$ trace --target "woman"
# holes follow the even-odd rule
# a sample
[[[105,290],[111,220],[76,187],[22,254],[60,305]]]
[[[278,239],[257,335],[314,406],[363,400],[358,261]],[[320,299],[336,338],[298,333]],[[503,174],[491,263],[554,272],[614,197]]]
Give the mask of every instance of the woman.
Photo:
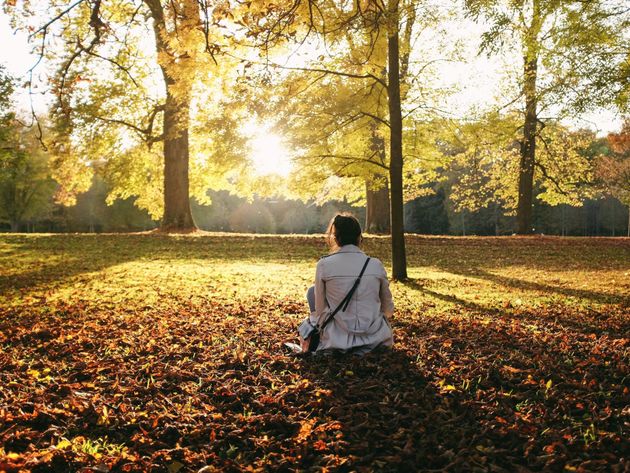
[[[315,285],[308,290],[307,297],[311,313],[309,319],[311,325],[321,327],[320,338],[316,351],[335,349],[364,353],[380,346],[392,346],[393,340],[391,328],[386,318],[393,314],[394,307],[385,269],[377,258],[369,258],[358,248],[362,240],[360,224],[356,218],[349,214],[338,214],[331,220],[327,232],[327,239],[332,253],[320,259],[316,268]],[[301,338],[303,351],[307,351],[311,340],[310,335],[307,339]],[[358,284],[348,300],[344,302],[359,276]],[[338,307],[338,311],[328,323],[325,322]]]

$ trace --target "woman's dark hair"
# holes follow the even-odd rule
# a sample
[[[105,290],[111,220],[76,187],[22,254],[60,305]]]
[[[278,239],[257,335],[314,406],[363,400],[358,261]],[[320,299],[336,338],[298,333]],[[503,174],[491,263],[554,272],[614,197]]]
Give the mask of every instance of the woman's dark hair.
[[[331,248],[340,247],[349,244],[358,245],[361,240],[361,227],[356,217],[349,213],[342,213],[334,216],[330,222],[326,234],[328,243]]]

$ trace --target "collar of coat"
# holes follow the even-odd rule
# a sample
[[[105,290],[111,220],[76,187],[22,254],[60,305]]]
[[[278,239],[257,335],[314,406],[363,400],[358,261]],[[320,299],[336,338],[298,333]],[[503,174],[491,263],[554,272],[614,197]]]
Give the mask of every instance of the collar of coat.
[[[359,247],[355,245],[350,244],[346,245],[345,245],[340,248],[334,253],[332,254],[343,253],[363,253]]]

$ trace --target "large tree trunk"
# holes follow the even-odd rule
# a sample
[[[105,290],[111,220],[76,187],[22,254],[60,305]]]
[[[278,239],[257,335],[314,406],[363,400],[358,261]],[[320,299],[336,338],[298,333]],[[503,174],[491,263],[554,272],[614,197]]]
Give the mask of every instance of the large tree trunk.
[[[532,0],[532,13],[531,20],[522,37],[523,45],[523,93],[525,100],[525,117],[523,129],[523,136],[520,148],[519,182],[517,212],[517,234],[531,234],[532,228],[534,168],[536,163],[536,140],[538,119],[537,112],[537,104],[538,94],[537,85],[538,59],[540,47],[539,36],[544,18],[541,4],[541,0]]]
[[[390,205],[388,179],[384,176],[376,176],[375,180],[370,180],[366,179],[366,221],[365,226],[366,232],[376,234],[390,234]]]
[[[536,145],[537,113],[536,81],[537,75],[537,56],[526,58],[524,64],[525,120],[523,131],[523,137],[520,146],[519,187],[517,211],[517,234],[530,234],[532,230],[533,187]]]
[[[190,60],[186,52],[171,50],[168,43],[169,33],[167,29],[163,9],[160,0],[144,0],[151,12],[158,57],[166,88],[166,100],[163,118],[164,156],[164,213],[160,227],[160,231],[182,233],[196,230],[191,211],[189,195],[189,148],[188,135],[192,82],[190,78],[177,77],[179,72],[173,70],[178,61],[180,65]],[[184,19],[194,23],[198,18],[198,5],[194,2],[185,2],[179,14],[184,16]]]
[[[161,224],[161,230],[169,232],[185,232],[194,231],[196,227],[192,217],[189,195],[189,153],[188,130],[190,103],[188,98],[177,100],[172,96],[167,83],[167,96],[164,114],[164,214]]]
[[[388,90],[389,98],[388,102],[391,134],[390,139],[390,165],[389,169],[391,192],[391,227],[392,249],[392,275],[395,280],[407,280],[407,270],[404,231],[403,190],[403,164],[402,141],[402,119],[400,89],[400,74],[398,24],[396,0],[392,0],[393,7],[391,11],[394,17],[389,20],[395,25],[389,33],[388,42]]]
[[[14,220],[11,220],[10,223],[11,232],[15,233],[19,232],[19,222]]]
[[[390,234],[390,207],[389,184],[388,176],[380,172],[376,172],[371,178],[366,178],[366,220],[365,227],[367,232],[377,234]],[[386,165],[386,157],[385,140],[378,132],[378,123],[374,119],[371,125],[371,134],[370,147],[376,162],[385,167]]]

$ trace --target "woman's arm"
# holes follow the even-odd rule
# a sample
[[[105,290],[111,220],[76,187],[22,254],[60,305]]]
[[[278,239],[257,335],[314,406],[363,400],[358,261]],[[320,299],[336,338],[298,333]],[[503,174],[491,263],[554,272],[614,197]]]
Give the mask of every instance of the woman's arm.
[[[322,277],[322,268],[320,263],[318,263],[316,269],[314,288],[315,310],[309,314],[309,321],[312,326],[317,326],[322,317],[326,302],[325,301],[325,283]],[[307,352],[309,350],[310,340],[310,336],[305,339],[300,336],[300,344],[303,352]]]
[[[316,269],[315,282],[315,312],[311,316],[311,323],[316,324],[323,321],[324,313],[327,307],[325,292],[325,286],[323,266],[321,259],[317,265]]]
[[[380,279],[380,286],[379,295],[381,303],[381,310],[385,315],[387,317],[391,317],[394,311],[394,307],[393,298],[390,290],[386,272],[383,266],[382,269],[382,276],[378,279]]]

